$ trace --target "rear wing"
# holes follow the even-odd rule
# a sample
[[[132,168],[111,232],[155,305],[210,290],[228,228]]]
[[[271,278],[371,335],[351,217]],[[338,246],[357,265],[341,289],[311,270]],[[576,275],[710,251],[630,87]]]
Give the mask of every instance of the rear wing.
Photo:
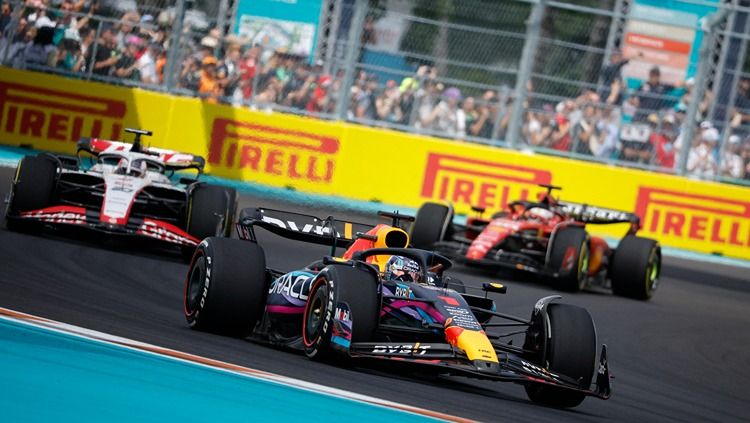
[[[163,162],[167,169],[174,170],[178,170],[195,169],[202,173],[205,166],[205,159],[200,156],[164,149],[150,147],[146,148],[139,148],[138,152],[145,154],[152,155],[159,160]],[[84,151],[97,156],[102,153],[109,152],[130,152],[133,148],[134,144],[119,141],[115,141],[96,138],[81,138],[77,144],[77,152]]]
[[[605,208],[583,204],[560,202],[559,204],[563,213],[577,221],[588,224],[607,224],[630,223],[632,228],[633,233],[640,228],[640,217],[634,213],[618,210]]]
[[[358,233],[362,234],[376,227],[373,225],[346,221],[335,219],[331,216],[323,219],[310,215],[300,213],[264,208],[246,208],[241,210],[237,225],[239,237],[246,240],[257,241],[254,231],[254,227],[260,227],[280,236],[298,241],[344,248],[357,238]]]

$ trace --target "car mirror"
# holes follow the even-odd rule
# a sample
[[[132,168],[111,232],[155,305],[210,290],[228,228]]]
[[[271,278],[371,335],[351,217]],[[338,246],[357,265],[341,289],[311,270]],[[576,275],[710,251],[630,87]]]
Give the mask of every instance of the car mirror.
[[[482,288],[484,291],[497,293],[504,294],[507,292],[507,287],[500,283],[492,282],[490,283],[483,283]]]

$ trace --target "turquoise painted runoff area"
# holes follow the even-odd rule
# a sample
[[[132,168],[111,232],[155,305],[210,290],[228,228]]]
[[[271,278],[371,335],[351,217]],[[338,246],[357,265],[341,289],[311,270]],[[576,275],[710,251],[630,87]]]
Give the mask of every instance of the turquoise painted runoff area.
[[[416,209],[388,204],[348,199],[344,197],[318,194],[311,194],[249,182],[240,181],[204,175],[201,180],[220,185],[233,187],[242,193],[274,200],[292,202],[299,205],[315,208],[326,207],[338,210],[342,212],[375,213],[380,210],[389,211],[398,211],[408,214],[416,214]],[[750,260],[745,260],[706,254],[668,247],[661,247],[664,255],[686,259],[750,268]],[[25,155],[38,153],[37,151],[0,145],[0,166],[15,166],[20,159]],[[455,221],[459,223],[465,223],[466,216],[458,215]],[[619,240],[611,238],[606,238],[610,245],[616,246]]]
[[[50,330],[0,317],[0,422],[133,422],[199,421],[224,422],[245,421],[249,422],[324,421],[390,422],[436,421],[426,417],[295,388],[115,345]]]

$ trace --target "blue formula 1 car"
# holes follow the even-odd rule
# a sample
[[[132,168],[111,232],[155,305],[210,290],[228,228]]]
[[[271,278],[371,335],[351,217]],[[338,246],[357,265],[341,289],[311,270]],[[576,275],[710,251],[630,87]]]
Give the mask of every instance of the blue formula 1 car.
[[[241,239],[206,238],[198,246],[191,262],[184,293],[184,311],[188,324],[194,329],[244,338],[303,351],[311,359],[333,362],[342,360],[365,363],[389,363],[431,369],[440,374],[453,374],[522,384],[532,401],[560,407],[575,407],[588,395],[606,399],[611,395],[605,345],[596,361],[597,340],[592,318],[585,309],[557,302],[558,296],[544,297],[536,303],[529,319],[508,315],[498,311],[488,292],[505,293],[505,286],[495,283],[484,283],[482,295],[468,295],[462,282],[445,274],[452,264],[447,258],[430,251],[409,248],[409,235],[399,227],[400,221],[414,218],[394,213],[379,213],[392,220],[392,224],[369,225],[275,210],[254,208],[242,210],[237,227]],[[300,269],[285,271],[269,269],[255,233],[257,227],[297,241],[331,245],[331,254]],[[525,336],[522,346],[503,341],[513,333]],[[488,328],[502,328],[512,332],[488,334]],[[346,249],[342,256],[336,256],[337,247]]]

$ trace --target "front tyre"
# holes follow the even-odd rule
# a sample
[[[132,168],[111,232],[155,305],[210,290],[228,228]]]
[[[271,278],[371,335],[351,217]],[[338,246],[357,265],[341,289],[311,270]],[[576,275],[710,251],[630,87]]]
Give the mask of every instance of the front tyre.
[[[22,230],[30,228],[24,222],[7,217],[16,215],[20,212],[38,210],[52,205],[57,183],[57,164],[50,158],[42,156],[26,156],[18,164],[11,189],[10,198],[6,211],[6,228],[13,230]]]
[[[198,245],[189,270],[184,293],[184,313],[189,326],[194,329],[237,337],[245,337],[249,335],[263,311],[267,289],[265,266],[265,256],[262,248],[255,243],[227,238],[209,237]]]
[[[546,356],[542,365],[551,372],[561,374],[582,382],[578,388],[585,389],[589,388],[594,370],[597,341],[593,320],[587,310],[576,306],[565,304],[550,304],[547,309],[548,326],[550,332],[547,337]],[[525,388],[528,396],[531,401],[557,407],[565,408],[574,407],[580,404],[587,395],[583,393],[544,384],[527,384]]]
[[[341,265],[331,265],[321,271],[315,278],[312,284],[303,316],[302,336],[305,354],[312,359],[320,361],[330,361],[336,358],[347,357],[349,348],[352,342],[372,341],[377,324],[379,304],[377,276],[364,269]]]
[[[657,287],[661,266],[661,250],[659,245],[655,240],[629,235],[622,239],[614,253],[610,272],[613,294],[636,299],[647,300],[651,298]]]

